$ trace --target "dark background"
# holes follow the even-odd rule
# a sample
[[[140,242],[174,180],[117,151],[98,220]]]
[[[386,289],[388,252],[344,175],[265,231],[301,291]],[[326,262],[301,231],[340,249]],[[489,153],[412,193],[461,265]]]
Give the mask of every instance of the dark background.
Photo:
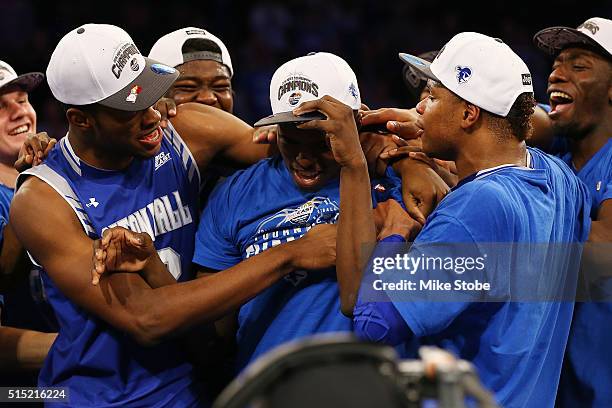
[[[532,43],[532,37],[540,29],[556,25],[575,27],[590,17],[612,18],[612,1],[555,1],[471,2],[467,0],[445,2],[436,0],[408,1],[357,0],[353,1],[314,0],[292,1],[172,1],[100,1],[96,2],[0,0],[0,58],[13,66],[18,73],[45,71],[50,55],[60,38],[72,29],[89,22],[115,24],[125,29],[145,56],[159,37],[178,28],[194,26],[206,29],[221,38],[229,49],[234,64],[235,114],[250,123],[270,113],[268,94],[269,81],[276,67],[289,59],[314,51],[330,51],[346,59],[356,72],[364,102],[372,108],[387,106],[406,106],[407,99],[401,77],[401,64],[397,56],[398,51],[417,53],[438,49],[456,33],[462,31],[475,31],[501,38],[523,57],[534,75],[537,101],[546,101],[546,79],[551,63]],[[39,130],[45,130],[55,137],[61,137],[66,131],[62,112],[45,85],[30,95],[38,114]]]

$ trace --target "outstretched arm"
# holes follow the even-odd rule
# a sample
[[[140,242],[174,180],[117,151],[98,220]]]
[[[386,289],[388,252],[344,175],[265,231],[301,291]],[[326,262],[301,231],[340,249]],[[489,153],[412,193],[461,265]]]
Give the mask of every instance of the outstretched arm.
[[[10,218],[18,237],[33,256],[44,268],[60,291],[74,303],[113,326],[128,333],[141,344],[153,344],[170,335],[175,334],[200,323],[213,321],[235,309],[291,271],[310,268],[303,258],[304,246],[319,239],[311,233],[311,239],[303,241],[305,237],[270,249],[239,264],[205,279],[199,279],[153,289],[138,273],[115,273],[102,276],[98,285],[91,285],[92,258],[94,254],[93,241],[85,235],[76,217],[66,202],[49,185],[31,176],[17,192],[12,205]],[[39,219],[45,219],[45,227],[41,228]]]
[[[227,166],[240,168],[245,167],[273,154],[276,150],[276,146],[272,144],[257,144],[253,142],[255,129],[236,117],[222,110],[198,103],[188,103],[177,106],[177,115],[170,121],[190,149],[201,171],[205,170],[211,163],[221,164]]]

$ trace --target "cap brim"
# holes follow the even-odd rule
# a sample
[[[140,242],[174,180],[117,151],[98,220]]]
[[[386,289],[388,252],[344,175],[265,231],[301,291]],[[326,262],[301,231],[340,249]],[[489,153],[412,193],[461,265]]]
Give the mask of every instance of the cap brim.
[[[430,62],[416,56],[409,54],[403,53],[399,53],[399,58],[424,77],[430,79],[434,80],[439,82],[439,80],[432,72],[430,68],[431,64]]]
[[[269,125],[279,124],[286,123],[300,123],[307,122],[313,120],[321,120],[326,119],[326,116],[318,111],[310,112],[297,116],[290,111],[271,115],[260,120],[255,123],[253,127],[259,127]]]
[[[114,94],[98,102],[100,104],[115,109],[126,111],[138,111],[146,109],[156,103],[167,91],[179,76],[179,72],[175,69],[155,60],[145,57],[145,68],[138,77],[129,84]],[[135,97],[130,97],[132,90],[136,86],[140,88],[140,92],[135,95]]]
[[[554,56],[564,49],[572,45],[585,45],[600,50],[605,57],[612,58],[612,54],[606,50],[598,43],[590,37],[577,29],[566,27],[551,27],[542,30],[535,34],[533,41],[537,47],[549,55]]]
[[[29,73],[23,74],[12,80],[0,86],[0,92],[2,92],[6,89],[10,87],[17,87],[21,88],[24,92],[29,92],[35,89],[44,79],[44,74],[40,72],[33,72]]]

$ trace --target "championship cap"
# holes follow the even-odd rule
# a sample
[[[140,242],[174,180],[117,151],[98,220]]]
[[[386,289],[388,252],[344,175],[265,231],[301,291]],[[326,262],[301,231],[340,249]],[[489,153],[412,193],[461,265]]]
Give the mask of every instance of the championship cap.
[[[13,68],[7,63],[3,61],[0,61],[0,93],[4,92],[5,90],[12,86],[16,86],[20,88],[25,92],[29,92],[36,88],[44,79],[44,74],[40,72],[32,72],[24,74],[18,76]]]
[[[534,41],[538,48],[551,55],[556,55],[563,49],[573,45],[585,45],[590,46],[602,53],[603,56],[612,59],[612,20],[596,17],[587,20],[575,29],[567,27],[552,27],[544,29],[535,34]]]
[[[432,63],[412,55],[400,53],[399,58],[425,76],[441,83],[448,89],[463,99],[491,113],[505,117],[520,94],[533,91],[531,75],[526,65],[518,55],[513,52],[511,48],[499,39],[473,32],[464,32],[456,35],[442,48]]]
[[[125,111],[138,111],[150,107],[162,97],[178,76],[178,71],[171,67],[143,56],[127,33],[119,27],[103,24],[86,24],[66,34],[57,45],[51,57],[46,73],[49,86],[55,98],[64,104],[80,106],[96,103],[112,108]]]
[[[173,67],[175,67],[189,61],[198,60],[212,60],[224,65],[229,69],[230,77],[233,76],[233,68],[229,52],[223,42],[217,37],[203,29],[194,27],[187,27],[175,31],[165,35],[156,41],[149,54],[149,58],[161,61]],[[220,53],[212,51],[199,51],[184,53],[182,49],[185,43],[192,39],[203,39],[211,41],[220,49]]]
[[[254,127],[283,123],[297,123],[317,119],[326,119],[321,112],[312,112],[298,116],[293,115],[292,111],[303,102],[319,99],[325,95],[330,96],[349,106],[354,110],[358,110],[361,105],[360,94],[355,74],[347,62],[334,54],[323,52],[316,52],[288,61],[276,70],[272,78],[270,86],[270,101],[273,114],[256,122]]]

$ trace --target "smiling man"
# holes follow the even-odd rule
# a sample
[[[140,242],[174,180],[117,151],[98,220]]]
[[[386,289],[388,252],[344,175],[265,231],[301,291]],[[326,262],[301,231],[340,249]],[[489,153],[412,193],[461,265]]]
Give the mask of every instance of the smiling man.
[[[233,93],[231,80],[233,75],[233,70],[231,58],[226,46],[220,39],[204,29],[193,27],[187,27],[175,31],[161,37],[153,46],[148,56],[176,68],[180,74],[177,80],[170,88],[166,94],[167,97],[174,99],[177,105],[187,102],[196,102],[216,107],[230,113],[233,113]]]
[[[596,243],[611,242],[612,220],[612,20],[601,18],[590,18],[576,29],[565,27],[551,27],[538,32],[534,38],[536,45],[555,59],[547,82],[551,108],[549,115],[555,132],[567,146],[561,155],[563,159],[586,185],[591,196],[592,205],[590,212],[592,223],[588,241]],[[612,338],[609,322],[612,317],[612,303],[606,302],[577,303],[567,349],[558,400],[560,407],[612,407],[612,359],[608,349]],[[609,290],[612,284],[608,279],[600,288],[590,287],[591,291]],[[608,271],[611,265],[603,265]]]

